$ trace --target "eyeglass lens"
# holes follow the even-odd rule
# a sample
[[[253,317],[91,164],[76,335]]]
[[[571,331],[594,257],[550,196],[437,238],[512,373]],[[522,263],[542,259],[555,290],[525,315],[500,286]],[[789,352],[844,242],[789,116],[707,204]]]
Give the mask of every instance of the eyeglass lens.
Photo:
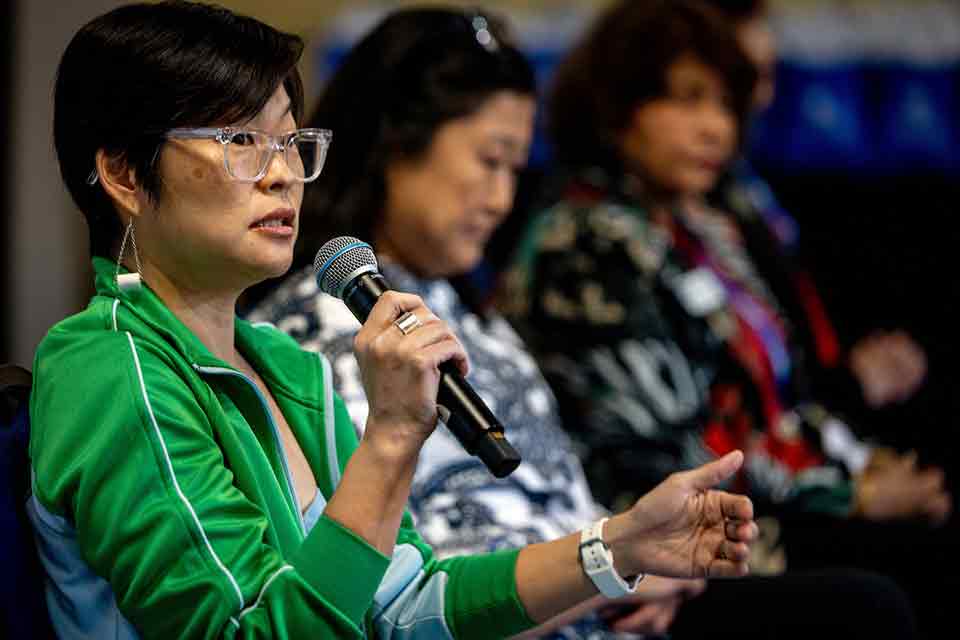
[[[224,148],[228,170],[234,178],[242,180],[252,180],[258,178],[271,160],[274,149],[270,136],[256,131],[238,131],[233,134]],[[296,179],[307,181],[314,179],[320,174],[326,149],[325,140],[309,134],[295,134],[286,140],[282,154],[284,159]]]

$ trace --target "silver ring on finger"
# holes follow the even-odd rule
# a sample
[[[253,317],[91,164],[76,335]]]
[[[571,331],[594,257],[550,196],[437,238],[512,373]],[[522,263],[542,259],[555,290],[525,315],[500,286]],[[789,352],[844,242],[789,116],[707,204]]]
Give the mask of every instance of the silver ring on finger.
[[[399,329],[404,336],[408,335],[414,331],[422,325],[421,320],[412,312],[407,311],[394,321],[394,325]]]

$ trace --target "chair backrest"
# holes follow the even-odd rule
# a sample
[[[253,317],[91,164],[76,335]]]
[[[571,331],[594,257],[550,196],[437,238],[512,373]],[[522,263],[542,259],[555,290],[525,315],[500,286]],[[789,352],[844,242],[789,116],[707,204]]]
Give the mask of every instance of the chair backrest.
[[[32,378],[28,371],[12,365],[0,365],[0,567],[4,567],[0,579],[0,638],[53,638],[43,592],[43,574],[38,559],[31,529],[24,508],[30,487],[28,450],[29,434],[28,401]]]

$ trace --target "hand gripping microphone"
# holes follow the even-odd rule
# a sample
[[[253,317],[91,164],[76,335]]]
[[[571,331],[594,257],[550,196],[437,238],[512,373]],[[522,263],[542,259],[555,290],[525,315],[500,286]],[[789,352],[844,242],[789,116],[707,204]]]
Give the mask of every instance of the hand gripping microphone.
[[[437,399],[439,411],[447,427],[456,437],[467,452],[480,458],[494,476],[502,478],[514,471],[521,461],[520,455],[506,439],[503,427],[478,395],[449,361],[438,366],[441,372]],[[317,253],[314,264],[317,283],[322,291],[341,299],[360,322],[364,322],[379,297],[391,288],[378,270],[378,263],[370,245],[353,237],[341,236],[328,241]]]

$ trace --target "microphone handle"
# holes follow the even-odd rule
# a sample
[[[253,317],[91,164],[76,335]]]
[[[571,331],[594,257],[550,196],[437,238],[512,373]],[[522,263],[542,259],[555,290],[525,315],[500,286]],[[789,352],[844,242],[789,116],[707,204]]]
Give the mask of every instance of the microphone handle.
[[[437,402],[440,413],[447,427],[455,436],[467,452],[480,458],[494,476],[500,478],[505,477],[515,470],[521,461],[521,457],[505,437],[504,428],[480,397],[452,363],[446,362],[438,366],[441,372]],[[361,274],[344,291],[342,298],[349,309],[361,322],[365,321],[374,305],[381,295],[390,289],[384,277],[378,272]]]

